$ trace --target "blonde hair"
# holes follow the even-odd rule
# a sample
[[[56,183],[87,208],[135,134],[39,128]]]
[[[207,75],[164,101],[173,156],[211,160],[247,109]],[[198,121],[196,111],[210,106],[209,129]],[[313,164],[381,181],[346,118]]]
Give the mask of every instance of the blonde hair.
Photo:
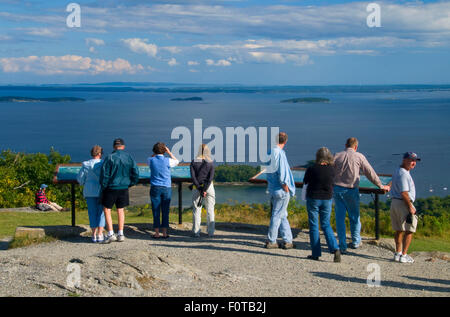
[[[102,155],[103,153],[103,149],[99,145],[95,145],[91,150],[91,156],[94,157],[99,156],[97,155]]]
[[[211,152],[209,148],[206,144],[202,144],[199,146],[199,150],[197,155],[197,159],[203,159],[210,162],[212,161],[211,156]]]

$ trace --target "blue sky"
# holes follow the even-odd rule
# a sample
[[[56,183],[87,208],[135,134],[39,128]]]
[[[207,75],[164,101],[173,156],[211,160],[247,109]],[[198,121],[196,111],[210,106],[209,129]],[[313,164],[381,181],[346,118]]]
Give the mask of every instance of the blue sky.
[[[68,28],[66,6],[72,1],[34,1],[0,0],[0,84],[78,83],[82,82],[129,81],[263,85],[432,84],[450,84],[450,1],[390,1],[234,0],[149,1],[133,0],[73,1],[81,6],[81,28]],[[367,4],[374,2],[380,6],[381,27],[367,27]]]

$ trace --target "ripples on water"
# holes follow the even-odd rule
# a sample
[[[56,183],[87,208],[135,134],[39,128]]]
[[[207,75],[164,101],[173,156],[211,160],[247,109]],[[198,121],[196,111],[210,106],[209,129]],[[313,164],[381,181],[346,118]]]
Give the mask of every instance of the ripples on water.
[[[78,97],[88,100],[82,103],[58,102],[1,103],[2,113],[0,120],[0,143],[2,148],[19,151],[48,153],[51,146],[62,153],[71,155],[73,161],[82,161],[88,159],[91,146],[99,143],[108,153],[112,147],[112,140],[119,136],[125,139],[127,150],[134,155],[138,162],[145,162],[155,141],[163,141],[173,147],[177,140],[170,140],[172,129],[178,126],[185,126],[193,132],[193,123],[195,118],[203,119],[203,130],[211,126],[217,126],[225,132],[225,127],[269,127],[278,126],[290,136],[285,149],[291,166],[301,165],[314,158],[317,148],[324,146],[335,152],[343,150],[346,138],[356,136],[360,142],[359,150],[365,155],[377,172],[391,174],[401,162],[401,152],[414,151],[423,159],[412,172],[419,198],[433,195],[448,196],[450,145],[450,91],[371,93],[151,93],[136,92],[16,91],[12,92],[2,89],[0,95],[18,95],[28,97]],[[330,99],[331,103],[292,104],[279,102],[283,100],[298,97],[321,97]],[[266,196],[265,189],[244,192],[242,199],[252,196],[259,200]],[[200,96],[204,101],[170,101],[171,98]],[[229,193],[235,197],[240,195]]]

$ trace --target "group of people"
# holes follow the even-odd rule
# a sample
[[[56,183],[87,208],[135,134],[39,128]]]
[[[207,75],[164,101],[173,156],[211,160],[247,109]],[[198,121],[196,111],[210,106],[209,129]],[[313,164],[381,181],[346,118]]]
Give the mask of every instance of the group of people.
[[[92,148],[91,153],[92,159],[83,162],[76,180],[84,186],[83,194],[87,201],[90,226],[92,230],[92,242],[109,243],[113,241],[121,242],[125,240],[124,231],[125,216],[124,208],[129,205],[129,188],[139,183],[139,170],[135,161],[129,153],[125,152],[125,144],[123,139],[118,138],[113,141],[113,152],[102,161],[103,149],[97,145]],[[150,171],[150,199],[152,207],[153,219],[154,239],[168,239],[169,213],[171,198],[171,168],[176,166],[180,163],[163,142],[158,142],[153,147],[153,155],[147,161]],[[191,163],[191,174],[193,181],[192,195],[193,207],[193,233],[196,238],[200,236],[201,211],[203,201],[207,210],[208,224],[208,236],[214,236],[214,216],[215,194],[213,183],[214,169],[209,149],[205,144],[201,144],[197,157]],[[116,235],[113,229],[111,210],[115,204],[118,216],[118,231]],[[106,223],[107,235],[102,235]]]
[[[360,200],[359,185],[360,175],[364,175],[374,184],[384,191],[390,191],[393,197],[390,211],[396,246],[395,261],[405,263],[415,262],[407,253],[417,226],[417,218],[413,203],[415,199],[415,187],[410,172],[420,160],[414,152],[404,153],[402,164],[395,172],[390,183],[383,185],[378,176],[363,154],[357,152],[358,140],[352,137],[346,141],[345,150],[334,155],[325,147],[320,148],[316,154],[315,164],[306,170],[303,181],[306,192],[306,203],[308,215],[310,241],[312,252],[308,259],[319,260],[322,254],[320,241],[319,224],[324,234],[329,251],[334,255],[334,262],[341,262],[341,254],[347,254],[347,248],[358,249],[361,244]],[[83,193],[87,202],[93,242],[108,243],[115,241],[124,241],[125,237],[123,232],[125,219],[124,208],[129,205],[129,187],[136,185],[139,180],[139,169],[131,155],[124,151],[125,145],[123,139],[119,138],[113,141],[114,151],[102,161],[103,149],[97,145],[92,148],[91,153],[92,159],[84,162],[77,177],[78,182],[84,186]],[[276,248],[290,249],[294,247],[287,209],[290,198],[296,195],[295,181],[284,150],[288,137],[286,133],[282,132],[277,135],[277,144],[271,151],[270,161],[272,169],[267,172],[268,190],[271,196],[271,217],[265,247],[269,249]],[[180,164],[164,143],[158,142],[153,147],[153,155],[147,159],[150,170],[150,198],[153,216],[154,239],[168,239],[169,212],[171,197],[171,168]],[[213,182],[214,176],[214,168],[210,150],[206,144],[200,144],[198,155],[190,163],[193,215],[193,237],[200,237],[201,211],[204,202],[207,213],[207,234],[214,237],[215,225],[214,217],[215,193]],[[116,236],[113,230],[111,210],[115,204],[118,215],[118,231]],[[330,223],[333,198],[335,203],[335,214],[338,243]],[[347,246],[346,227],[345,221],[348,214],[352,242]],[[36,196],[36,203],[40,199],[47,186],[44,183]],[[283,241],[278,245],[277,240],[279,232]],[[43,201],[39,201],[55,208],[62,208]],[[106,222],[107,235],[102,236]]]
[[[384,186],[364,155],[358,152],[358,140],[353,137],[346,140],[345,150],[334,155],[325,147],[320,148],[316,154],[315,164],[306,170],[303,182],[306,192],[306,201],[308,217],[310,241],[312,253],[308,258],[314,260],[319,260],[321,253],[319,229],[319,224],[324,234],[329,251],[334,254],[334,262],[341,262],[341,254],[347,254],[346,217],[348,213],[352,243],[348,246],[353,249],[358,249],[361,244],[360,200],[359,187],[360,175],[364,175],[374,184],[384,191],[391,191],[393,198],[390,209],[392,227],[395,232],[396,252],[394,256],[394,261],[405,263],[415,262],[407,253],[412,240],[412,234],[416,231],[417,225],[416,211],[413,204],[415,197],[415,185],[410,173],[420,159],[414,152],[404,152],[402,164],[395,172],[390,183]],[[287,208],[290,197],[295,195],[295,187],[294,178],[288,163],[284,150],[288,138],[286,133],[279,133],[278,138],[278,145],[271,151],[271,166],[275,166],[276,170],[267,175],[268,187],[271,196],[272,212],[266,248],[279,248],[288,249],[293,248],[292,239],[292,233],[289,225]],[[335,204],[335,214],[338,243],[330,223],[333,197]],[[276,243],[279,230],[283,241],[281,244]]]

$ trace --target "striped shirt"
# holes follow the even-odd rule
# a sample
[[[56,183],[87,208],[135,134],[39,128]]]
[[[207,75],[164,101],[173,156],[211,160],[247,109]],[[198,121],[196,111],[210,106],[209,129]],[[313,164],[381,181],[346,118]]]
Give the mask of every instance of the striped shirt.
[[[44,203],[48,204],[49,202],[45,194],[46,193],[41,190],[39,190],[36,194],[35,201],[36,205],[39,205],[40,203]]]

